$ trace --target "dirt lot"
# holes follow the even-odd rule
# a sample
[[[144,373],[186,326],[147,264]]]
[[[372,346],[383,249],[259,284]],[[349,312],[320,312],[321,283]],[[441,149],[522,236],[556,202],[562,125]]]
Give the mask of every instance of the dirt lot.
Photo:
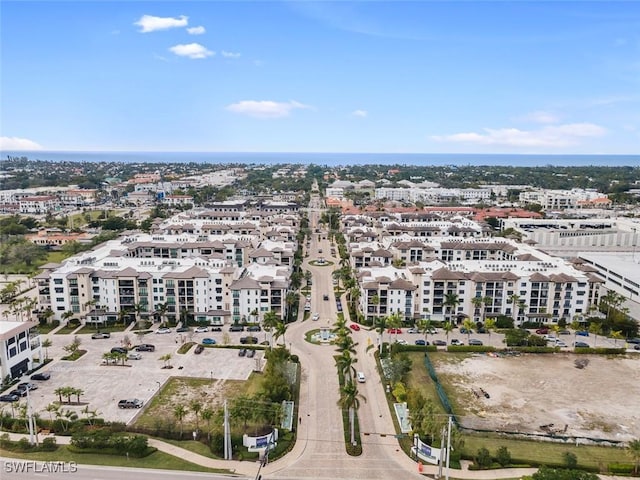
[[[476,355],[463,358],[436,354],[432,359],[440,380],[447,389],[456,392],[451,397],[463,425],[474,428],[543,434],[545,430],[540,426],[554,424],[546,429],[562,435],[623,441],[640,438],[640,357],[616,358],[567,354],[549,355],[524,355],[517,357],[493,357],[485,355]],[[576,368],[575,359],[589,360],[588,365],[582,369]],[[482,393],[481,388],[488,394],[488,398]]]

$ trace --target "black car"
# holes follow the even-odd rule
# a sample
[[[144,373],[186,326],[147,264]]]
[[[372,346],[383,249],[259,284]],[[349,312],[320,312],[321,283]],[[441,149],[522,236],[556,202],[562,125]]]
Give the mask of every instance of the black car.
[[[209,329],[213,332],[221,332],[222,330],[222,328],[220,327],[211,327],[211,329]]]
[[[414,343],[419,346],[424,346],[428,345],[428,341],[427,343],[424,339],[416,339]]]
[[[128,408],[142,408],[143,404],[143,401],[135,398],[133,399],[124,399],[119,401],[118,403],[118,407],[123,409]]]
[[[9,391],[9,395],[13,395],[19,397],[23,397],[27,396],[28,392],[28,390],[26,389],[15,389],[10,392]]]
[[[247,354],[247,349],[242,348],[242,349],[239,350],[238,355],[238,356],[243,357]]]
[[[247,329],[248,332],[259,332],[261,331],[261,327],[258,325],[250,325],[252,326],[248,326]]]
[[[330,300],[329,299],[329,296],[326,294],[323,295],[323,300],[326,301]]]
[[[51,376],[50,373],[46,372],[40,372],[42,373],[37,373],[31,376],[31,380],[37,380],[44,381],[49,380]]]
[[[246,337],[241,337],[240,339],[240,343],[243,344],[257,344],[258,342],[258,337],[248,336]]]
[[[141,351],[145,351],[154,352],[155,350],[155,346],[151,344],[141,344],[134,349],[139,352]]]
[[[21,382],[23,383],[19,383],[16,388],[20,390],[27,390],[25,389],[31,390],[35,390],[39,387],[37,385],[27,382]]]
[[[627,342],[633,344],[640,344],[640,338],[636,337],[637,338],[628,339]]]
[[[243,332],[244,330],[244,326],[240,325],[231,325],[229,329],[230,332]]]
[[[588,343],[579,341],[577,341],[574,343],[574,347],[581,348],[587,348],[591,346]]]
[[[180,327],[176,329],[176,332],[180,333],[189,332],[190,330],[190,328],[188,327]]]
[[[117,353],[124,354],[128,353],[128,350],[126,348],[120,347],[114,347],[111,349],[111,353]]]
[[[433,345],[438,346],[447,346],[446,341],[442,340],[434,340],[433,343]]]
[[[204,348],[204,346],[199,344],[200,345],[197,345],[194,351],[195,354],[199,354],[203,352]]]
[[[0,402],[15,402],[19,401],[19,397],[15,395],[10,394],[6,394],[4,395],[0,395]]]

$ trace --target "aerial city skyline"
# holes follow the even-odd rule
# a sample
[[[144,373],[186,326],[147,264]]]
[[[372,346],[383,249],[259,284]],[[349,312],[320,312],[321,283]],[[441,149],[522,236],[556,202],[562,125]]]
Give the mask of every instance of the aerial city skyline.
[[[640,16],[640,6],[632,2],[490,2],[484,3],[388,2],[3,2],[2,98],[0,151],[135,151],[448,153],[571,154],[636,154],[640,143],[638,56],[640,44],[636,28]]]

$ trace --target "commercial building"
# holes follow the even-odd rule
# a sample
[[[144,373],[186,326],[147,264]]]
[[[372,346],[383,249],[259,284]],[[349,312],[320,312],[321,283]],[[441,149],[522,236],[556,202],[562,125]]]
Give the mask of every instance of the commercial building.
[[[8,376],[15,378],[34,368],[44,360],[42,356],[42,348],[37,330],[37,323],[33,322],[22,322],[0,321],[0,377],[3,379]]]

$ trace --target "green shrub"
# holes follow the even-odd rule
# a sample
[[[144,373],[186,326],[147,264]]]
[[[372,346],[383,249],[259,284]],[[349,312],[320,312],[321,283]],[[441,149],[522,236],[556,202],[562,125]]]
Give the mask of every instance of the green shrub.
[[[611,348],[599,347],[595,348],[587,347],[577,347],[574,349],[574,353],[579,354],[591,354],[610,355],[614,355],[625,354],[626,350],[623,348]]]
[[[447,346],[447,351],[454,352],[494,352],[496,349],[492,346],[487,346],[481,345],[476,346],[462,345],[458,346],[454,345]]]
[[[634,464],[629,464],[615,463],[608,465],[608,471],[613,474],[631,475],[634,469]]]
[[[506,446],[502,446],[497,450],[495,460],[503,467],[504,467],[510,464],[512,460],[511,455],[509,451]]]
[[[510,347],[511,350],[513,350],[525,353],[555,353],[560,351],[560,347],[536,346],[516,346],[514,347]]]
[[[56,438],[54,437],[48,437],[43,439],[41,446],[41,450],[44,451],[55,451],[57,448]]]
[[[492,464],[492,458],[488,449],[483,447],[478,450],[475,461],[478,466],[482,468],[489,468]]]

